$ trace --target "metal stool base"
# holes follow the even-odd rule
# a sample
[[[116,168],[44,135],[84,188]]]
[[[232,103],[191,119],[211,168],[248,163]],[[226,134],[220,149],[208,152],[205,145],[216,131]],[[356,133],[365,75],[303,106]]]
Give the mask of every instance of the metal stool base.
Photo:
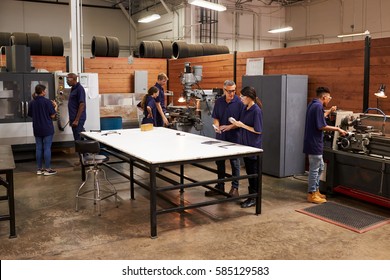
[[[84,182],[80,186],[76,194],[76,208],[75,206],[76,213],[79,209],[79,199],[83,199],[95,201],[93,203],[98,205],[98,215],[101,216],[101,207],[100,202],[112,196],[115,196],[115,204],[117,208],[118,206],[117,192],[112,183],[108,180],[106,176],[106,172],[101,168],[95,165],[89,168],[86,172],[86,178]],[[89,173],[93,173],[93,189],[86,189],[85,187],[89,177]],[[103,185],[101,187],[99,180],[99,176],[100,172],[103,173],[104,179],[110,187],[110,189]],[[93,196],[90,195],[88,196],[89,193],[93,193]]]

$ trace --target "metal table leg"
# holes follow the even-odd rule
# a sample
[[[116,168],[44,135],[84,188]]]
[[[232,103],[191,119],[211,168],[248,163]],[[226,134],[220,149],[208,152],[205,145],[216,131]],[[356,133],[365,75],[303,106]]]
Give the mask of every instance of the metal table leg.
[[[150,166],[150,216],[151,236],[151,238],[157,238],[157,200],[156,179],[156,167],[154,166]]]
[[[262,190],[262,154],[257,156],[257,184],[258,188],[257,191],[258,197],[257,195],[256,210],[256,215],[261,214]]]

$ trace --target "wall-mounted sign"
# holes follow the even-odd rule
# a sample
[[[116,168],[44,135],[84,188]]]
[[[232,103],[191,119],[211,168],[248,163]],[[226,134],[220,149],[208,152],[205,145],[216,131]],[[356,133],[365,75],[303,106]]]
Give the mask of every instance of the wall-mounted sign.
[[[263,75],[264,63],[264,58],[248,58],[246,64],[246,75],[250,75],[248,76],[255,75]]]

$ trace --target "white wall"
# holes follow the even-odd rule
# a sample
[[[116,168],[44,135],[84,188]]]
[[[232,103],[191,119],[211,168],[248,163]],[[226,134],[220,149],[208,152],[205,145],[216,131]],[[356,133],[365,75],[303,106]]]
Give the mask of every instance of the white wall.
[[[216,43],[220,45],[224,45],[228,46],[231,52],[236,51],[250,51],[262,49],[278,48],[283,47],[284,41],[284,36],[270,34],[267,31],[272,28],[276,27],[280,27],[284,25],[285,9],[275,5],[265,6],[252,5],[246,4],[243,10],[235,10],[233,6],[227,5],[227,11],[218,13],[218,28],[217,41],[212,41],[212,43]],[[186,8],[186,24],[188,25],[192,23],[189,21],[190,11],[190,4]],[[196,26],[196,39],[199,43],[199,26]],[[195,9],[196,19],[192,24],[197,22],[199,9]],[[186,34],[185,40],[189,41],[189,34]],[[224,4],[222,0],[220,3]]]
[[[84,44],[91,44],[92,37],[97,35],[118,37],[121,52],[121,56],[129,56],[129,44],[130,33],[134,32],[129,22],[121,10],[106,9],[96,8],[83,8],[84,36]],[[91,55],[90,46],[89,47],[89,55]]]
[[[355,40],[363,40],[364,36],[351,37],[341,39],[336,36],[342,34],[359,33],[369,29],[372,38],[377,38],[390,37],[390,17],[387,16],[390,9],[390,1],[386,0],[316,0],[305,6],[299,5],[287,8],[286,11],[286,22],[294,27],[294,31],[290,32],[286,37],[288,46],[317,44],[318,42],[323,43],[343,42]]]
[[[57,36],[63,38],[65,49],[65,55],[69,55],[70,51],[69,49],[70,43],[69,35],[70,31],[70,7],[67,5],[59,5],[5,0],[0,0],[0,32],[14,32],[37,33],[43,36]],[[129,56],[129,47],[130,25],[121,10],[95,8],[83,7],[83,23],[84,56],[88,57],[92,56],[90,46],[93,36],[113,36],[119,39],[122,56]]]
[[[179,15],[176,13],[171,13],[162,15],[160,19],[154,22],[148,23],[137,23],[137,39],[138,45],[142,41],[150,41],[154,40],[165,39],[174,40],[174,30],[175,24],[177,27],[177,21],[181,14],[179,11]]]

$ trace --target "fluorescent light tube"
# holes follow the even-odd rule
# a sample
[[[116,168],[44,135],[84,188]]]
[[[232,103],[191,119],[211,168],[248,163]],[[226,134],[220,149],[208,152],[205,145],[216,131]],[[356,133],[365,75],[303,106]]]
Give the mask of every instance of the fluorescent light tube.
[[[370,33],[367,29],[365,32],[361,33],[344,34],[343,34],[336,36],[339,38],[352,37],[357,36],[370,35]]]
[[[286,26],[288,27],[276,28],[278,29],[272,29],[267,32],[271,33],[279,33],[291,31],[294,29],[290,26]]]
[[[210,2],[203,0],[189,0],[189,4],[205,8],[217,11],[226,11],[227,8],[224,6],[220,4]]]
[[[154,21],[158,19],[160,19],[161,16],[158,14],[153,14],[148,16],[147,16],[139,19],[138,22],[141,23],[148,23]]]

